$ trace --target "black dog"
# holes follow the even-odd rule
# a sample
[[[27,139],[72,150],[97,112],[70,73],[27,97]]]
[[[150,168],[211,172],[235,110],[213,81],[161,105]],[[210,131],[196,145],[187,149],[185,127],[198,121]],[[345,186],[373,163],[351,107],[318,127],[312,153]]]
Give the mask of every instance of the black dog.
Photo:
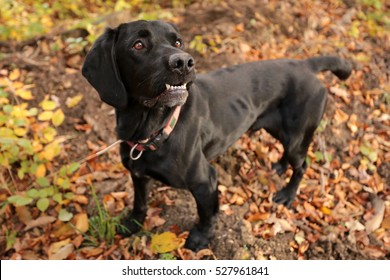
[[[196,201],[200,222],[191,230],[185,247],[195,250],[207,247],[212,236],[214,218],[218,210],[217,174],[208,161],[220,155],[246,131],[263,128],[284,144],[284,155],[274,167],[281,174],[290,163],[293,173],[289,183],[275,195],[274,201],[290,207],[306,168],[305,157],[314,132],[322,118],[327,98],[327,91],[314,74],[320,71],[331,70],[339,79],[347,79],[351,72],[351,65],[340,58],[329,56],[311,58],[306,60],[277,60],[249,63],[222,69],[195,77],[194,60],[189,54],[183,51],[183,41],[175,26],[161,21],[138,21],[124,24],[114,29],[109,29],[97,40],[89,53],[83,66],[82,73],[98,92],[102,100],[116,108],[117,134],[122,141],[120,151],[123,164],[131,173],[135,190],[134,211],[123,221],[130,234],[138,230],[146,215],[147,186],[153,177],[171,186],[190,190]]]

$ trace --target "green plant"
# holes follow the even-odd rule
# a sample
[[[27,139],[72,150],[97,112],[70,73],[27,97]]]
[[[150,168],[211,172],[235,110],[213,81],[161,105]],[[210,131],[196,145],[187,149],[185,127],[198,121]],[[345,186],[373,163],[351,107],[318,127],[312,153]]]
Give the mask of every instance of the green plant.
[[[89,218],[89,226],[88,233],[84,234],[85,242],[90,245],[97,246],[102,242],[106,242],[109,246],[113,244],[117,228],[121,227],[120,222],[120,216],[112,217],[107,211],[100,203],[95,191],[94,187],[91,187],[93,199],[96,205],[97,211],[97,215],[93,216]]]
[[[35,86],[31,84],[25,84],[20,77],[22,76],[20,69],[14,69],[6,77],[0,78],[0,172],[4,178],[9,178],[2,187],[8,189],[9,196],[7,202],[17,206],[32,205],[37,207],[41,212],[45,212],[51,205],[61,204],[73,198],[73,193],[69,191],[71,176],[79,167],[80,163],[72,163],[63,167],[57,172],[53,171],[51,162],[61,153],[61,144],[65,139],[57,135],[57,127],[63,123],[65,117],[63,112],[56,102],[46,97],[40,102],[38,107],[29,107],[28,101],[35,99],[30,89]]]

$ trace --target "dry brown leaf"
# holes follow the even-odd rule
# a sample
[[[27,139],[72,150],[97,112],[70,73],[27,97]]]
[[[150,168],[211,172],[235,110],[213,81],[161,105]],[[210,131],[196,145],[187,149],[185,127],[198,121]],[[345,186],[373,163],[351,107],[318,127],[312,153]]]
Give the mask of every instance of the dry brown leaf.
[[[124,192],[125,191],[121,192],[112,192],[110,193],[112,197],[113,195],[113,197],[118,200],[120,199],[124,199],[128,197],[128,192]]]
[[[26,228],[23,230],[28,230],[35,227],[41,227],[53,222],[57,219],[56,218],[51,216],[42,216],[34,220],[33,220],[29,222],[26,224]]]
[[[19,219],[22,223],[26,225],[32,221],[33,219],[29,210],[26,206],[17,206],[19,207],[15,207],[16,212]]]
[[[374,216],[369,220],[366,223],[366,232],[369,233],[373,232],[374,231],[379,228],[383,220],[385,209],[385,205],[384,201],[377,196],[375,196],[372,200],[373,205],[375,212]]]
[[[349,119],[349,115],[340,109],[336,109],[334,117],[335,121],[335,125],[338,125],[345,122]]]
[[[73,226],[68,223],[62,223],[59,228],[54,231],[53,234],[54,236],[58,238],[62,237],[63,238],[67,236],[69,236],[75,233],[75,230]]]
[[[216,258],[213,252],[209,249],[203,249],[199,251],[196,254],[196,258],[200,260],[200,259],[204,259],[203,258],[212,256],[215,260]]]
[[[387,230],[390,229],[390,216],[387,216],[387,217],[383,219],[381,226],[383,228]]]
[[[87,205],[89,201],[87,197],[84,195],[75,195],[73,199],[73,201],[77,202],[81,204]]]
[[[49,260],[62,260],[67,258],[74,250],[74,245],[72,244],[70,239],[69,238],[58,242],[52,243],[49,248],[48,253]]]
[[[255,222],[263,220],[267,220],[270,216],[270,213],[269,212],[263,213],[259,213],[260,212],[256,213],[247,215],[249,216],[245,219],[250,222]]]
[[[84,240],[84,238],[81,234],[79,235],[72,240],[72,242],[76,248],[79,248]]]

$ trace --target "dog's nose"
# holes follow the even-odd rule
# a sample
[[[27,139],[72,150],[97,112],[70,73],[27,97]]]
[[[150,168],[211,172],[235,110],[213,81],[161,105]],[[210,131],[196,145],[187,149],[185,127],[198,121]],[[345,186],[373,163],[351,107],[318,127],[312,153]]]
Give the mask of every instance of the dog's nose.
[[[186,53],[178,53],[171,55],[169,59],[169,66],[172,71],[181,74],[186,74],[193,70],[195,63],[195,62],[192,56]]]

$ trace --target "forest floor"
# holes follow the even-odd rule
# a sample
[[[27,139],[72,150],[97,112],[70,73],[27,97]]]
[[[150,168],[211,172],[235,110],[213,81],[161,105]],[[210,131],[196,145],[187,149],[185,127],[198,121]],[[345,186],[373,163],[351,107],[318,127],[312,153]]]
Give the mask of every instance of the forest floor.
[[[279,159],[283,151],[282,146],[264,131],[242,137],[222,156],[212,163],[218,170],[220,207],[215,235],[208,250],[195,253],[180,247],[166,253],[157,252],[151,248],[151,235],[171,231],[179,239],[184,239],[188,231],[196,221],[196,206],[189,192],[175,189],[156,183],[149,198],[148,216],[142,232],[129,238],[121,239],[118,235],[112,244],[84,245],[85,235],[54,219],[31,225],[31,221],[37,221],[42,215],[40,211],[32,209],[27,222],[23,208],[10,206],[2,210],[1,225],[18,232],[10,247],[5,237],[0,239],[0,255],[2,259],[39,259],[56,258],[79,259],[145,259],[167,258],[192,259],[390,259],[390,117],[389,113],[390,99],[390,36],[387,27],[367,16],[377,11],[356,1],[289,1],[239,1],[227,0],[218,2],[207,1],[192,4],[184,8],[165,7],[187,41],[187,50],[195,57],[197,73],[244,62],[280,58],[294,58],[301,59],[317,55],[337,55],[352,61],[354,68],[351,77],[343,83],[329,73],[318,74],[329,91],[329,99],[324,119],[316,133],[308,155],[309,166],[291,209],[272,203],[272,197],[278,189],[284,186],[291,173],[280,177],[272,171],[271,164]],[[67,47],[55,51],[51,46],[61,38],[79,36],[75,31],[63,34],[46,36],[18,45],[1,45],[1,52],[10,54],[0,62],[1,74],[6,77],[15,66],[20,70],[21,79],[34,83],[33,93],[37,104],[47,96],[59,103],[65,115],[65,122],[58,129],[60,135],[67,136],[57,166],[82,159],[116,141],[114,110],[101,102],[97,94],[81,75],[80,70],[88,45],[81,52],[71,53]],[[72,189],[78,197],[65,206],[74,214],[86,213],[89,218],[98,211],[89,186],[93,185],[98,197],[114,216],[132,206],[132,184],[120,162],[118,149],[114,148],[107,153],[84,164],[72,182]],[[121,22],[135,20],[138,15],[123,13],[108,17],[108,23],[113,26]],[[66,106],[68,99],[82,94],[82,99],[75,107]],[[2,190],[0,197],[3,201],[8,196]]]

